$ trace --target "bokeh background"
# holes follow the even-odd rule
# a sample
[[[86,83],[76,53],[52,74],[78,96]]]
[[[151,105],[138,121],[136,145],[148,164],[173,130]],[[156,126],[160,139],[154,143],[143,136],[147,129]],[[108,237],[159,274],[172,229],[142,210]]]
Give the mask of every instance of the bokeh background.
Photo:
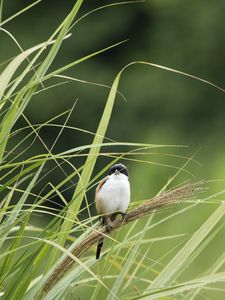
[[[185,163],[187,159],[172,157],[166,154],[173,154],[188,157],[194,157],[199,163],[192,161],[185,167],[190,173],[180,172],[173,184],[179,184],[185,180],[220,179],[210,185],[210,193],[223,190],[225,175],[225,137],[225,108],[224,93],[206,84],[183,76],[144,65],[135,65],[126,70],[121,79],[119,89],[127,101],[118,95],[116,101],[107,135],[111,139],[123,142],[139,142],[168,145],[185,145],[189,147],[170,147],[163,149],[153,149],[153,153],[144,159],[156,164],[131,161],[125,162],[129,169],[132,188],[132,199],[137,200],[149,198],[155,195],[163,186]],[[180,1],[176,0],[169,1],[147,0],[142,3],[114,6],[95,12],[84,19],[71,29],[72,37],[65,41],[51,69],[52,70],[116,42],[128,39],[127,42],[78,65],[64,74],[87,81],[110,85],[118,72],[128,63],[139,60],[155,63],[186,72],[198,76],[225,88],[225,33],[224,20],[225,2],[221,0]],[[72,126],[95,132],[105,105],[109,89],[82,83],[69,82],[36,94],[24,113],[33,125],[45,122],[64,111],[71,108],[78,99],[68,123]],[[13,34],[24,50],[48,39],[53,32],[73,6],[74,1],[43,1],[3,27]],[[172,221],[164,230],[173,233],[176,226],[182,232],[193,232],[216,206],[208,205],[191,212],[185,224],[179,216],[175,225]],[[81,145],[91,143],[93,136],[73,130],[65,129],[54,148],[54,154]],[[5,33],[0,32],[0,61],[2,62],[19,53],[15,44]],[[4,1],[2,17],[7,18],[33,1],[14,1]],[[47,146],[51,147],[60,129],[52,127],[44,127],[39,133]],[[31,147],[19,159],[47,151],[39,141],[30,146],[33,137],[23,144],[21,148]],[[101,5],[107,4],[110,2],[91,0],[84,3],[79,16]],[[58,183],[65,175],[59,168],[48,175],[46,182]],[[110,159],[100,157],[95,172],[97,173]],[[13,137],[11,143],[16,144],[31,129]],[[56,78],[44,83],[45,87],[62,82],[62,79]],[[74,185],[63,194],[69,202],[73,193]],[[208,262],[204,256],[198,263],[198,270]],[[27,125],[26,121],[22,117],[17,124],[17,128]],[[65,116],[56,120],[56,124],[63,124]],[[89,201],[93,203],[93,189],[88,196]],[[219,253],[219,249],[213,249],[212,259]],[[83,159],[71,161],[78,167]],[[69,173],[71,168],[65,165],[64,170]],[[127,151],[125,147],[118,151]],[[153,249],[152,255],[158,251]],[[16,149],[18,155],[21,149]],[[55,202],[60,200],[56,197]],[[223,240],[221,235],[218,239]]]
[[[116,74],[127,64],[133,61],[142,60],[159,64],[193,74],[224,87],[225,68],[224,51],[225,44],[224,25],[224,0],[198,1],[190,5],[190,1],[155,1],[110,7],[96,12],[85,18],[71,30],[72,37],[64,42],[61,50],[51,69],[54,69],[116,42],[129,39],[126,43],[74,67],[65,74],[82,80],[111,85]],[[224,149],[225,109],[224,94],[212,87],[192,79],[144,65],[136,65],[131,67],[123,74],[119,89],[127,99],[127,103],[118,95],[107,134],[108,137],[118,141],[143,142],[155,144],[188,145],[188,149],[168,149],[167,153],[190,156],[194,155],[201,165],[192,164],[191,171],[195,177],[211,179],[224,179],[225,175],[224,165],[225,155]],[[26,115],[33,124],[43,123],[71,107],[78,100],[69,122],[70,125],[95,132],[107,99],[108,89],[74,82],[70,82],[37,94],[26,109]],[[47,39],[72,7],[73,1],[44,1],[4,26],[17,40],[24,50]],[[135,182],[134,197],[148,197],[156,192],[175,171],[165,167],[128,163],[131,177]],[[89,135],[66,129],[55,146],[55,153],[91,142],[93,137]],[[1,62],[19,53],[16,44],[2,31],[1,36],[0,58]],[[3,20],[33,1],[5,1],[3,7]],[[49,148],[54,141],[59,129],[45,127],[39,133]],[[86,1],[79,14],[80,16],[90,10],[109,3],[108,1]],[[29,156],[46,150],[37,141],[35,147],[31,146]],[[151,160],[170,165],[168,156],[161,157],[151,156]],[[45,87],[62,82],[62,79],[54,79],[44,84]],[[28,125],[22,118],[17,125],[19,127]],[[180,167],[184,162],[180,161],[170,163]],[[65,119],[55,121],[62,124]],[[142,180],[144,176],[147,180]]]

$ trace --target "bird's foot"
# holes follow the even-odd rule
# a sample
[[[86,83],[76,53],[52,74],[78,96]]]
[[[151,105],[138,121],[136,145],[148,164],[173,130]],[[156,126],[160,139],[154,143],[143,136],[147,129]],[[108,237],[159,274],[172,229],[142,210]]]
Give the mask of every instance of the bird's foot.
[[[106,231],[108,233],[110,233],[111,232],[113,227],[112,224],[111,219],[110,221],[109,217],[105,216],[104,217],[103,216],[101,220],[101,224],[104,228],[105,225]]]
[[[121,215],[122,216],[122,220],[126,220],[125,219],[127,215],[128,214],[120,211],[119,211],[117,212],[116,212],[112,214],[110,219],[112,223],[113,222],[116,220],[116,219],[118,215]]]
[[[108,224],[105,226],[107,233],[111,233],[113,226],[109,224]]]
[[[121,215],[124,221],[126,219],[127,213],[121,212],[119,212]]]

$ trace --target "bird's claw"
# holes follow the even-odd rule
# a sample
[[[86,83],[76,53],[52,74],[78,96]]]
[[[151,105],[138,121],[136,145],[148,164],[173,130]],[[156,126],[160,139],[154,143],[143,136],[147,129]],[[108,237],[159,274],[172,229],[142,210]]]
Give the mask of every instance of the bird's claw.
[[[107,233],[111,233],[113,226],[109,224],[108,224],[105,226]]]
[[[124,221],[125,217],[126,219],[127,213],[120,212],[121,215]]]

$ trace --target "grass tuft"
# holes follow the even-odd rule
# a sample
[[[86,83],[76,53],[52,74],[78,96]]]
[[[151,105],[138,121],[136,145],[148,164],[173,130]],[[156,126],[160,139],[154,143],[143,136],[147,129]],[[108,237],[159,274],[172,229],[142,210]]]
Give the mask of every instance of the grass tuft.
[[[125,1],[103,5],[77,18],[84,1],[77,0],[71,10],[47,40],[24,51],[16,39],[8,30],[1,27],[1,31],[13,40],[20,51],[16,57],[10,58],[0,64],[3,70],[0,76],[0,112],[1,116],[0,129],[0,189],[1,193],[0,212],[0,299],[46,300],[87,298],[94,299],[156,299],[171,297],[189,299],[199,299],[206,288],[211,291],[221,291],[220,284],[225,282],[224,263],[225,265],[224,245],[211,264],[196,272],[193,265],[209,252],[208,248],[213,247],[214,240],[224,232],[225,203],[221,201],[225,191],[203,194],[204,187],[214,183],[202,181],[195,183],[187,183],[175,188],[175,181],[182,181],[180,175],[193,176],[188,167],[192,163],[200,165],[193,155],[175,153],[171,151],[188,149],[185,145],[161,145],[146,143],[113,140],[106,136],[110,123],[117,96],[127,99],[119,90],[120,80],[127,68],[137,64],[185,76],[224,92],[223,88],[211,82],[190,74],[153,63],[139,61],[128,64],[116,76],[111,86],[78,79],[63,73],[80,64],[127,41],[120,41],[75,60],[54,70],[50,70],[64,41],[69,42],[73,37],[69,32],[73,26],[95,12],[116,6],[138,3],[143,1]],[[89,194],[104,175],[108,168],[119,160],[144,167],[154,166],[172,169],[174,173],[154,196],[149,200],[133,199],[125,220],[117,219],[112,228],[113,234],[108,236],[105,228],[98,227],[97,217],[93,212],[93,203],[89,199]],[[40,93],[46,93],[57,86],[69,82],[87,84],[110,90],[96,131],[68,125],[78,100],[76,100],[71,108],[40,124],[34,124],[26,115],[26,109],[33,97]],[[92,140],[91,144],[81,145],[58,151],[56,147],[65,130],[89,136]],[[194,211],[200,212],[198,226],[188,232],[182,227],[172,231],[169,225],[182,217],[182,224],[189,221],[189,216]],[[0,26],[7,24],[42,1],[37,0],[8,18],[3,20],[5,2],[0,0]],[[44,141],[40,132],[46,127],[52,128],[58,132],[51,146]],[[98,262],[94,259],[95,244],[103,236],[107,239],[102,257]],[[63,177],[54,183],[50,182],[50,176],[59,170]],[[99,172],[95,172],[97,163],[103,158],[108,162]],[[200,213],[207,206],[211,212],[206,216]],[[72,191],[70,200],[64,195],[67,191]],[[40,144],[43,151],[32,152]],[[51,79],[59,82],[45,86]],[[21,120],[27,124],[18,128]],[[50,209],[49,204],[58,205]],[[155,157],[165,159],[156,161]]]

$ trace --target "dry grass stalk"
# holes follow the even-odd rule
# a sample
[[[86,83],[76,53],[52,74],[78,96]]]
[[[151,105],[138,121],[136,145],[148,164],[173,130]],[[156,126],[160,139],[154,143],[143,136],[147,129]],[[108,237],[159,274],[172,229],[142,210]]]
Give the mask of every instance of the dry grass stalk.
[[[203,182],[199,182],[191,184],[191,183],[169,191],[161,193],[161,194],[139,205],[129,212],[124,220],[120,219],[115,221],[112,225],[112,231],[113,231],[125,225],[130,222],[143,217],[153,212],[154,210],[167,205],[177,203],[186,199],[194,195],[198,192],[204,189],[203,186]],[[51,276],[50,276],[37,297],[38,300],[43,299],[45,296],[64,275],[67,271],[68,272],[75,263],[75,262],[71,257],[67,256],[55,269]],[[72,249],[71,253],[78,258],[90,249],[90,247],[97,243],[97,242],[104,234],[104,238],[108,233],[106,227],[103,227],[93,231],[82,241]]]

